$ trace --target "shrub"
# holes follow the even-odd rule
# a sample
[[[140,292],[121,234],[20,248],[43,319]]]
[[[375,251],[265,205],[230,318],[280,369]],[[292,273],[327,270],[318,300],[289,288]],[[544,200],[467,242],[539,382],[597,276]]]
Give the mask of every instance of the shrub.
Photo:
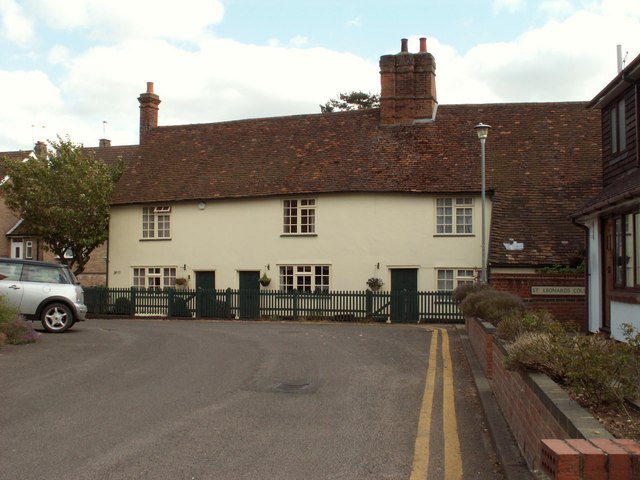
[[[557,321],[550,312],[542,309],[537,311],[530,311],[523,314],[517,314],[509,316],[500,321],[496,328],[496,336],[506,342],[513,342],[521,335],[527,332],[549,333],[553,335],[558,335],[566,333],[572,333],[576,328],[573,323],[562,323]]]
[[[526,331],[517,336],[514,341],[506,346],[508,368],[527,368],[544,373],[560,383],[566,385],[572,395],[583,403],[590,405],[611,404],[622,404],[627,398],[636,398],[640,391],[640,377],[637,365],[637,352],[633,345],[612,341],[599,334],[593,335],[574,335],[569,332],[566,326],[557,321],[544,324],[540,328],[548,331]]]
[[[479,318],[497,325],[505,318],[515,315],[522,315],[525,310],[523,302],[518,296],[505,292],[499,292],[492,289],[482,289],[466,296],[460,307],[464,316]]]
[[[563,383],[569,367],[568,353],[571,349],[566,347],[571,343],[568,335],[556,335],[546,332],[526,331],[519,336],[511,343],[506,345],[507,357],[506,364],[507,368],[514,369],[526,368],[546,374],[559,383]]]
[[[17,315],[12,319],[7,322],[0,323],[0,329],[6,336],[6,342],[10,344],[18,345],[36,342],[40,335],[40,334],[34,330],[32,322],[26,320],[21,315]]]
[[[17,345],[35,342],[38,338],[41,335],[35,331],[31,322],[25,320],[23,316],[19,315],[14,307],[8,304],[3,296],[0,296],[0,344],[7,343]]]
[[[452,291],[452,296],[455,302],[459,304],[470,294],[485,290],[492,289],[488,284],[484,283],[466,283],[460,285]]]
[[[125,297],[121,297],[116,299],[113,309],[113,314],[124,315],[131,315],[133,312],[132,304],[130,299]]]

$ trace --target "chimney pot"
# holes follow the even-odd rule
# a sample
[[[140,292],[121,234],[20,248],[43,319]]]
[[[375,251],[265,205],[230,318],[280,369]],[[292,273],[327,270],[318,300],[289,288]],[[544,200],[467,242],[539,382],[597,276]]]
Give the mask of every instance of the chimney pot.
[[[152,82],[147,82],[147,88],[146,93],[154,93],[154,83]]]
[[[408,39],[404,38],[402,39],[401,40],[401,52],[405,53],[408,52]]]
[[[426,53],[427,51],[427,46],[426,41],[428,40],[424,37],[422,37],[418,40],[420,40],[420,53]]]

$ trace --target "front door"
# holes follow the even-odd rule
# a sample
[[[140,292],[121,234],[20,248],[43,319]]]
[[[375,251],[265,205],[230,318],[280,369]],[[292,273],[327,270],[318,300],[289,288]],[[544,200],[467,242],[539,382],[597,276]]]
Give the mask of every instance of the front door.
[[[259,317],[259,302],[260,282],[259,284],[260,275],[260,271],[239,271],[239,294],[238,298],[239,304],[239,315],[241,319],[255,319]]]
[[[414,268],[391,269],[391,315],[392,321],[397,322],[411,323],[417,322],[418,318],[417,269]]]
[[[216,312],[215,283],[215,271],[195,271],[196,287],[198,291],[197,300],[197,307],[198,315],[204,317],[213,317],[220,316],[221,312],[220,311]]]

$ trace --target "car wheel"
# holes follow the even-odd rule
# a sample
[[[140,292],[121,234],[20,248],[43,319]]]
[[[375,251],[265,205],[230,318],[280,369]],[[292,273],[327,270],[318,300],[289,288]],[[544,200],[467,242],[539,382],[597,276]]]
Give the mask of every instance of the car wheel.
[[[74,322],[74,318],[70,308],[61,303],[54,303],[46,306],[41,315],[41,323],[47,332],[58,333],[64,332],[72,326]]]

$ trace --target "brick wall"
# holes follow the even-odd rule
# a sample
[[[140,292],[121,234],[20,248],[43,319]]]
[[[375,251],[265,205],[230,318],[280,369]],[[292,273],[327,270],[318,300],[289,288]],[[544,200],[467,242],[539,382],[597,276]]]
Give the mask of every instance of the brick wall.
[[[487,322],[482,322],[475,319],[465,319],[466,328],[473,331],[469,335],[469,339],[475,352],[484,373],[487,378],[492,378],[493,370],[493,336],[495,332],[495,327]]]
[[[549,310],[559,321],[571,321],[577,324],[583,331],[587,331],[587,320],[586,299],[584,295],[579,296],[571,295],[532,295],[532,287],[539,286],[586,287],[585,274],[527,274],[491,273],[490,284],[497,290],[511,292],[521,297],[529,310]]]
[[[490,361],[491,365],[482,365],[491,375],[489,382],[494,396],[530,469],[546,473],[550,478],[560,480],[610,478],[622,479],[631,478],[640,478],[640,445],[630,440],[615,440],[591,415],[568,396],[565,391],[548,377],[542,374],[507,370],[504,365],[505,351],[501,344],[494,339],[491,329],[477,319],[466,319],[466,328],[470,343],[480,363]],[[577,442],[573,439],[589,440],[587,442]],[[491,345],[491,356],[486,348]]]

